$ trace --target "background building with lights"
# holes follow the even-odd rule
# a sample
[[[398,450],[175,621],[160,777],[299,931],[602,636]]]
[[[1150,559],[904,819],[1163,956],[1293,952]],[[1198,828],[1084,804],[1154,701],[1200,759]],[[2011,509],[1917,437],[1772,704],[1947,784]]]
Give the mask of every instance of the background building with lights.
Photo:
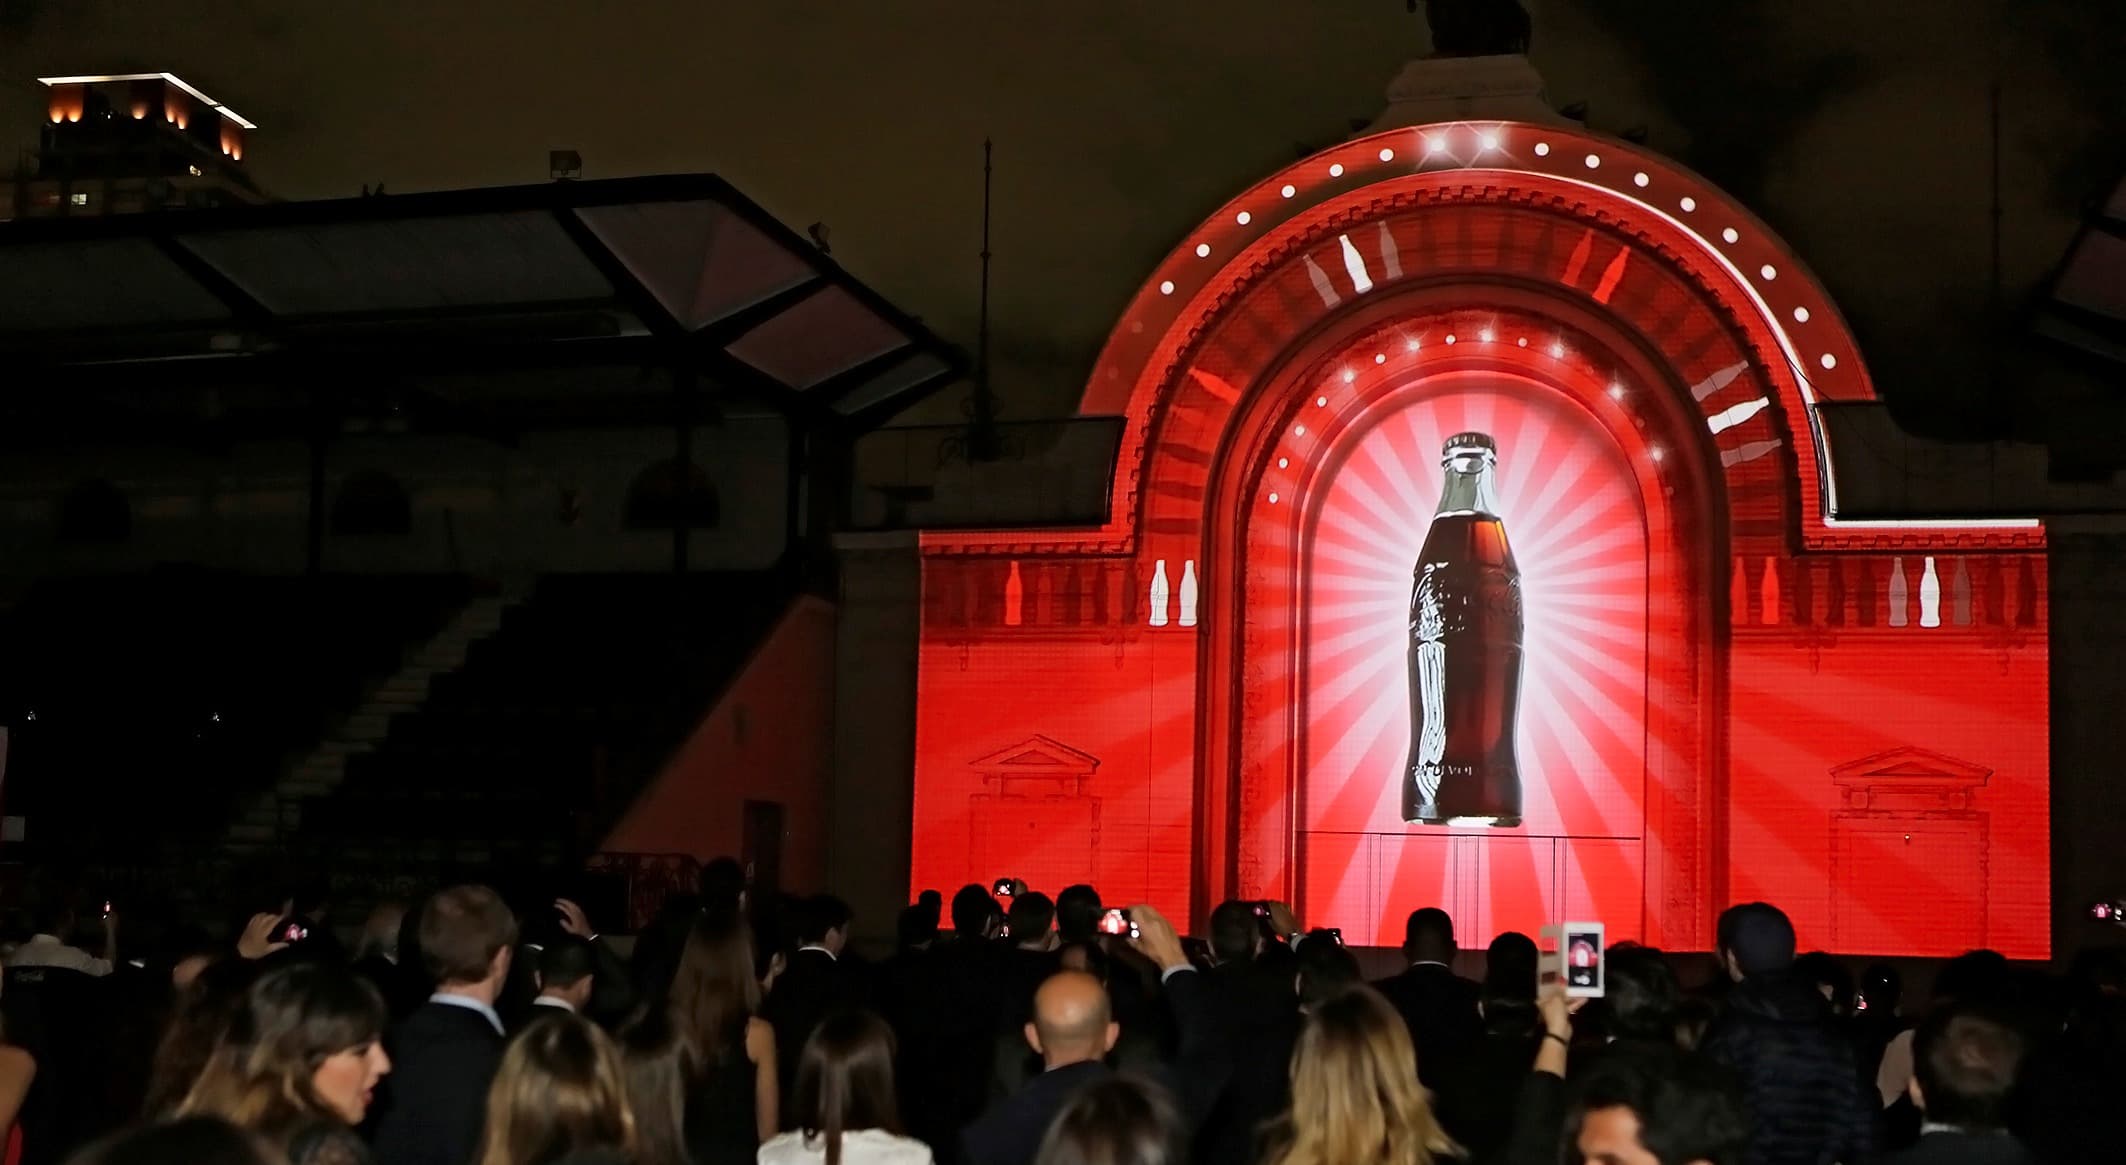
[[[0,185],[0,219],[136,213],[160,209],[254,204],[268,200],[243,166],[253,123],[170,72],[39,78],[48,91],[47,113],[37,149],[24,157]]]

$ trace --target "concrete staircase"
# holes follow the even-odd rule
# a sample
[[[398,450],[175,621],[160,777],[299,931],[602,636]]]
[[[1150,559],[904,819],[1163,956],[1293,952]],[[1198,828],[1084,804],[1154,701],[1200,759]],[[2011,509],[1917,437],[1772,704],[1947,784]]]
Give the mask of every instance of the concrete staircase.
[[[427,699],[434,676],[462,668],[473,644],[496,633],[512,600],[506,597],[480,598],[465,607],[433,638],[411,651],[400,670],[386,679],[307,754],[293,762],[274,788],[258,797],[227,830],[223,845],[233,854],[251,854],[277,845],[296,831],[304,800],[332,793],[344,780],[350,756],[372,751],[384,740],[395,717],[419,707]]]

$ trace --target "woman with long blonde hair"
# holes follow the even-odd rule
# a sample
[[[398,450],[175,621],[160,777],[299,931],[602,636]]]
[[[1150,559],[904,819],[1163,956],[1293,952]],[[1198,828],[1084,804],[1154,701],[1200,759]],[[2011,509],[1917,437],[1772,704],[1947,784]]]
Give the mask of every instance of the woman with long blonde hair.
[[[573,1014],[554,1014],[537,1019],[508,1046],[489,1092],[480,1165],[546,1165],[573,1157],[580,1159],[632,1159],[637,1144],[619,1051],[602,1031]]]
[[[1354,1161],[1387,1165],[1426,1165],[1460,1156],[1460,1150],[1444,1132],[1413,1069],[1416,1057],[1406,1025],[1388,1002],[1370,987],[1356,986],[1321,1003],[1308,1014],[1293,1055],[1291,1108],[1271,1129],[1266,1165],[1348,1165]]]

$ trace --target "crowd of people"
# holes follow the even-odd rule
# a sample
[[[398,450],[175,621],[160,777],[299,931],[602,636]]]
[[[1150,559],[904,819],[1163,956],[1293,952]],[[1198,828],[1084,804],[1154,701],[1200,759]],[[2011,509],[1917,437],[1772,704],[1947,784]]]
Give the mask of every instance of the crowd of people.
[[[1894,970],[1872,966],[1857,984],[1835,958],[1799,954],[1788,917],[1761,902],[1732,907],[1718,922],[1717,973],[1687,991],[1673,956],[1629,943],[1606,950],[1602,998],[1571,998],[1528,935],[1505,933],[1488,944],[1481,981],[1461,978],[1452,919],[1431,907],[1409,915],[1401,972],[1369,984],[1337,931],[1306,931],[1281,903],[1222,903],[1194,941],[1148,905],[1111,911],[1089,885],[1048,896],[1019,884],[926,894],[902,912],[891,957],[866,962],[849,945],[851,911],[833,896],[753,902],[737,864],[720,860],[621,952],[567,899],[516,911],[492,888],[465,884],[374,913],[350,952],[308,902],[255,915],[229,943],[175,935],[129,960],[108,909],[86,944],[74,937],[80,913],[56,899],[12,946],[0,995],[0,1105],[8,1164],[198,1162],[214,1165],[924,1165],[1430,1165],[1434,1164],[1796,1165],[2126,1160],[2126,1142],[2106,1120],[2126,1084],[2126,1004],[2117,960],[2093,953],[2060,979],[1975,951],[1941,967],[1928,1002],[1908,1019]]]

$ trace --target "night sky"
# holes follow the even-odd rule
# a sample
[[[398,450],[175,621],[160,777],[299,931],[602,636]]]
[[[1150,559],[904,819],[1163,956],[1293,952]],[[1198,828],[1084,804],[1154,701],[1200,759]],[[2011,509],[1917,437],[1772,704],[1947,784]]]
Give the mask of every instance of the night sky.
[[[284,198],[344,197],[380,180],[394,191],[545,181],[549,148],[579,149],[589,177],[715,170],[791,224],[829,223],[835,257],[953,340],[973,344],[983,136],[998,142],[995,311],[999,389],[1009,417],[1067,414],[1109,325],[1157,258],[1220,202],[1282,163],[1341,138],[1382,108],[1381,90],[1403,62],[1428,50],[1423,22],[1394,0],[1146,0],[1029,4],[981,0],[607,0],[365,0],[331,5],[261,0],[0,0],[0,144],[30,146],[43,108],[38,74],[172,70],[257,122],[251,169],[266,188]],[[2034,424],[1987,391],[1974,350],[1988,293],[1988,83],[1998,72],[2004,89],[2008,301],[2019,303],[2066,248],[2082,204],[2126,165],[2126,3],[2111,0],[1548,0],[1536,4],[1535,58],[1555,103],[1587,100],[1596,130],[1647,129],[1650,147],[1700,168],[1780,229],[1843,303],[1899,416],[1922,431],[1979,434]],[[954,416],[954,392],[923,411]]]

